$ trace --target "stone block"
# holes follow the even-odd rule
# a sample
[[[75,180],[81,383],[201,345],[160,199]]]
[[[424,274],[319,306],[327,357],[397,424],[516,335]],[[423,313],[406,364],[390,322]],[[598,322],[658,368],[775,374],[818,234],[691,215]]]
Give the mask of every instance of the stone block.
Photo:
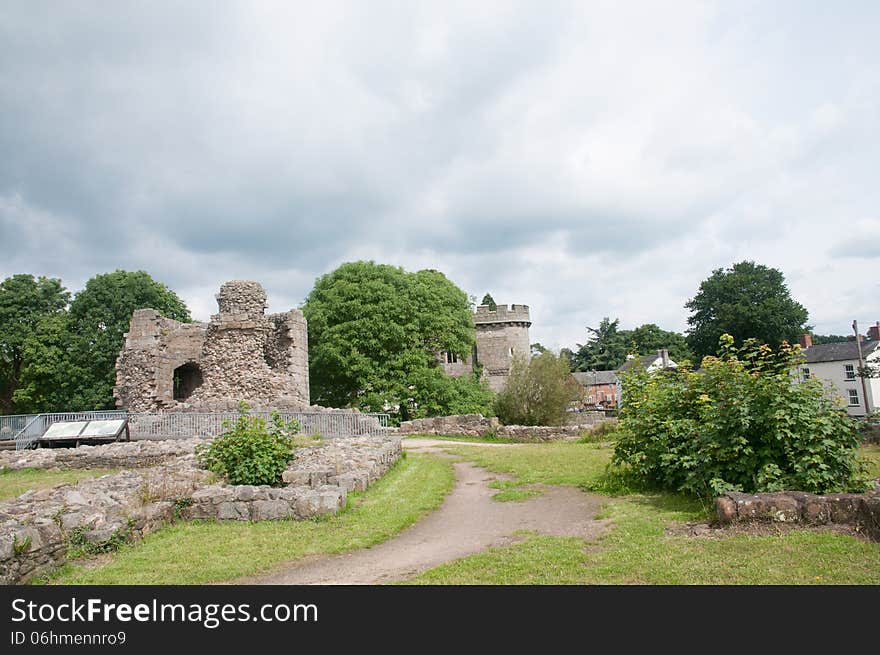
[[[825,496],[829,512],[831,522],[842,524],[854,524],[858,522],[861,514],[863,500],[863,496],[856,494],[837,493],[833,494],[829,494]]]
[[[262,520],[271,520],[284,519],[290,517],[293,513],[289,504],[283,500],[256,500],[251,505],[251,519],[255,521]]]
[[[294,470],[288,469],[282,473],[282,480],[287,484],[297,486],[308,486],[310,483],[310,472],[302,470]]]
[[[721,496],[715,500],[716,510],[716,515],[719,522],[723,524],[729,524],[737,520],[737,506],[734,500],[725,496]]]
[[[790,492],[791,496],[796,499],[800,507],[801,520],[806,523],[811,524],[824,524],[829,522],[830,518],[830,511],[825,497],[804,492]]]
[[[763,513],[765,518],[773,521],[790,523],[800,521],[800,508],[796,499],[789,494],[784,492],[763,494]]]
[[[227,502],[220,502],[216,507],[217,509],[217,519],[222,520],[249,520],[250,514],[248,504],[244,502]]]

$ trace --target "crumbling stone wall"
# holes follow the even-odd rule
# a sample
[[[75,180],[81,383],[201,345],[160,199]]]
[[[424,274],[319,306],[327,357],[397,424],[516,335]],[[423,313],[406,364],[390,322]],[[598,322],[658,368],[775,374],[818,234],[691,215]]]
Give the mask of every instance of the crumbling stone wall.
[[[842,493],[819,495],[796,491],[750,494],[730,492],[716,499],[716,513],[718,522],[725,525],[740,522],[762,522],[795,523],[811,525],[842,524],[856,527],[875,540],[880,541],[880,480],[876,480],[873,490],[865,494]]]
[[[419,419],[401,422],[399,434],[426,434],[452,436],[484,436],[491,434],[497,437],[526,442],[538,442],[577,439],[582,431],[606,419],[603,412],[590,412],[577,414],[578,423],[574,425],[562,426],[502,426],[496,417],[487,418],[479,414],[457,415]]]
[[[265,315],[266,293],[259,283],[251,281],[229,281],[222,286],[217,296],[219,311],[208,323],[184,324],[161,316],[153,309],[142,309],[134,312],[125,345],[117,361],[117,384],[114,390],[118,406],[134,413],[161,411],[216,411],[235,410],[239,400],[246,400],[254,410],[286,409],[301,410],[309,406],[307,324],[302,312],[296,309],[281,314]],[[175,390],[175,375],[178,375],[178,386]]]
[[[173,520],[194,519],[238,520],[303,519],[334,514],[346,505],[347,492],[364,489],[378,479],[401,457],[400,440],[392,437],[355,437],[331,440],[316,446],[298,449],[283,476],[283,487],[232,485],[211,482],[216,477],[201,468],[194,453],[195,446],[206,441],[198,439],[159,442],[121,443],[71,449],[50,449],[66,452],[48,459],[43,449],[5,455],[0,466],[80,468],[88,465],[126,465],[142,467],[50,489],[32,491],[0,503],[0,584],[20,584],[59,568],[66,561],[71,541],[97,546],[135,540]]]

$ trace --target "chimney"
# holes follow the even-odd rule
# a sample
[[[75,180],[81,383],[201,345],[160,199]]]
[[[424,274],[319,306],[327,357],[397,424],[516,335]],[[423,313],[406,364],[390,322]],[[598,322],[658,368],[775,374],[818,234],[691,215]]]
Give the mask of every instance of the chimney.
[[[880,322],[876,322],[876,324],[868,328],[868,340],[872,341],[876,341],[880,340]]]
[[[799,341],[801,348],[804,349],[810,348],[813,344],[812,343],[812,335],[808,333],[805,333],[800,336]]]
[[[855,342],[856,340],[856,336],[854,335],[848,335],[846,339],[850,342]],[[863,335],[859,334],[858,337],[858,341],[860,342],[864,342],[864,338]]]
[[[669,360],[668,349],[664,348],[660,350],[659,349],[658,353],[662,361],[662,365],[663,369],[669,368]]]

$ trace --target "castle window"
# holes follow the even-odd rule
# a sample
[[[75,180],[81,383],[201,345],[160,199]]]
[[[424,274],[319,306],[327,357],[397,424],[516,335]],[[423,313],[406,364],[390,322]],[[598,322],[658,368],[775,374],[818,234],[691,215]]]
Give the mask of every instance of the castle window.
[[[514,355],[514,348],[512,347],[509,348],[509,353],[512,358]]]
[[[447,364],[458,363],[458,355],[454,353],[447,352],[446,355],[446,360]]]
[[[202,372],[197,364],[191,362],[183,365],[175,369],[173,375],[173,396],[174,400],[181,401],[188,399],[197,388],[202,385],[203,381]]]

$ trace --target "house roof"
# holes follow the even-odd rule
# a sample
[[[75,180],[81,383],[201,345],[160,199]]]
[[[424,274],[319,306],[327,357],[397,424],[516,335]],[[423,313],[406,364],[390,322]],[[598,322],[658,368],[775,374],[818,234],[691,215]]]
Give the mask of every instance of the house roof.
[[[849,341],[845,342],[814,345],[804,350],[804,354],[806,359],[806,363],[813,363],[828,362],[848,360],[858,360],[858,349],[856,341]],[[863,357],[866,357],[880,346],[880,341],[876,340],[872,341],[863,341],[861,345],[862,353]]]
[[[572,374],[576,381],[583,386],[589,386],[605,384],[616,384],[617,378],[615,371],[592,371],[588,372],[577,372]]]

